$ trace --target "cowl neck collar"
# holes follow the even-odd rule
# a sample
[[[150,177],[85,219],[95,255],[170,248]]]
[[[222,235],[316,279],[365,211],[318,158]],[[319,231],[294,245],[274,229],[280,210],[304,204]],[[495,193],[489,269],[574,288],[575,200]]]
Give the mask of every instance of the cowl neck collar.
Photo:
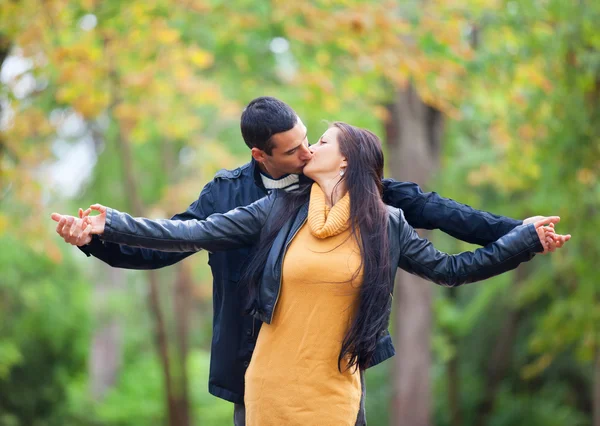
[[[317,183],[313,183],[311,190],[308,217],[308,222],[310,229],[312,235],[321,239],[337,235],[347,230],[350,225],[350,200],[348,191],[332,208],[328,207],[325,200],[325,195]]]

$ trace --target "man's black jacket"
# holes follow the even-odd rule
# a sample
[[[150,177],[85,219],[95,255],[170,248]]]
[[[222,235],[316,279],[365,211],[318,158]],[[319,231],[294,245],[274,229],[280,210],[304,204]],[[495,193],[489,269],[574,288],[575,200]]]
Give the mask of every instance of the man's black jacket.
[[[243,315],[246,294],[238,284],[243,266],[249,256],[250,248],[243,247],[233,250],[214,252],[209,255],[209,262],[213,275],[213,333],[209,385],[209,393],[237,404],[243,402],[244,388],[244,375],[253,351],[260,323],[252,317]],[[407,222],[414,228],[439,229],[461,240],[481,245],[487,245],[501,237],[523,222],[476,210],[470,207],[442,197],[435,193],[423,193],[415,183],[384,180],[384,200],[388,205],[402,209]],[[268,193],[262,184],[256,163],[252,161],[239,168],[231,171],[224,170],[219,172],[212,181],[205,186],[198,199],[183,213],[173,216],[175,220],[205,219],[213,213],[224,213],[241,206],[246,206],[264,197]],[[132,269],[155,269],[174,264],[195,252],[182,253],[136,248],[105,242],[95,236],[90,244],[81,248],[88,256],[93,255],[111,266]]]

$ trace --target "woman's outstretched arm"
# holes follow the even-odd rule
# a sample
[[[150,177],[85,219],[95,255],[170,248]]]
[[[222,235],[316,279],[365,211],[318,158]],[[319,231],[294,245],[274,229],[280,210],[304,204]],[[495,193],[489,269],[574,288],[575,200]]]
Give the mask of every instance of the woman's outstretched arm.
[[[190,252],[203,250],[214,251],[223,251],[251,245],[257,242],[262,228],[268,219],[278,195],[276,191],[248,206],[240,207],[223,214],[213,214],[205,220],[179,220],[135,218],[125,213],[98,204],[92,205],[90,209],[100,211],[98,216],[87,216],[81,219],[83,226],[89,227],[90,233],[99,235],[102,240],[124,245],[175,252]],[[57,221],[61,220],[61,215],[53,214],[52,218]]]
[[[483,280],[516,268],[520,263],[530,260],[535,254],[543,252],[547,237],[551,237],[554,233],[554,226],[543,226],[560,221],[559,217],[550,217],[532,224],[518,226],[496,241],[474,251],[451,255],[439,251],[426,239],[420,238],[413,228],[408,224],[400,210],[400,253],[399,267],[405,270],[441,285],[450,286],[457,286],[467,283]]]

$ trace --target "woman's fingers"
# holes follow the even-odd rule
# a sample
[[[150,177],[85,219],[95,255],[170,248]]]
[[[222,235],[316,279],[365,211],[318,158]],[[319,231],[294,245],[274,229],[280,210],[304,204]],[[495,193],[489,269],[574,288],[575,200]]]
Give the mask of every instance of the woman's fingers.
[[[562,248],[566,242],[570,240],[571,239],[571,235],[570,234],[564,235],[560,235],[556,234],[554,238],[555,238],[557,248]]]
[[[550,253],[554,252],[556,250],[557,246],[557,245],[553,238],[552,238],[547,235],[546,236],[547,252]]]
[[[560,217],[556,216],[551,216],[549,217],[544,217],[534,222],[534,225],[538,234],[538,236],[543,247],[543,254],[554,252],[558,246],[558,245],[554,238],[555,232],[554,225],[560,221]]]
[[[555,252],[557,248],[562,248],[567,241],[571,239],[571,235],[569,234],[565,235],[557,234],[554,228],[554,221],[549,221],[554,218],[546,218],[538,222],[549,222],[547,227],[541,224],[536,229],[542,245],[544,249],[543,254]]]
[[[98,211],[99,212],[102,214],[106,213],[107,209],[108,208],[100,204],[92,204],[89,209]]]
[[[546,235],[544,229],[544,227],[539,227],[535,229],[537,233],[541,244],[543,248],[543,250],[542,254],[546,254],[548,251],[549,247],[548,243],[546,239]]]

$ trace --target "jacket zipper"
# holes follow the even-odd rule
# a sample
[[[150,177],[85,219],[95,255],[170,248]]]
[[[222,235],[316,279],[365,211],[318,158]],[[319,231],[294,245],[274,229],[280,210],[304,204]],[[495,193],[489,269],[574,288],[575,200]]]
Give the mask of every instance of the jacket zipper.
[[[276,300],[273,307],[269,321],[269,323],[271,323],[279,298],[281,290],[282,283],[283,267],[283,263],[288,247],[304,224],[306,223],[308,216],[307,216],[296,230],[293,235],[291,239],[287,242],[284,248],[282,259],[280,275],[280,279],[278,291]]]

